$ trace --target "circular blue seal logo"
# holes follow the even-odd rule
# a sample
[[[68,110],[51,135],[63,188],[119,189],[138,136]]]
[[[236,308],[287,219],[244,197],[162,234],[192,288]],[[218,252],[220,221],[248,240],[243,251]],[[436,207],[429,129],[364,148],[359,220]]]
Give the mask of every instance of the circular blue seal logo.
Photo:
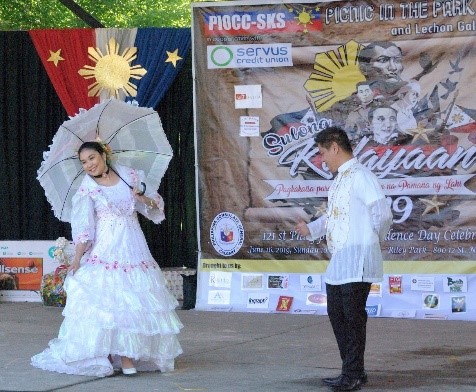
[[[210,236],[211,242],[215,250],[222,256],[231,256],[237,253],[244,241],[244,228],[239,218],[231,212],[222,212],[215,217],[210,228]]]
[[[52,246],[48,249],[48,253],[51,258],[54,258],[54,253],[56,249],[56,246]]]

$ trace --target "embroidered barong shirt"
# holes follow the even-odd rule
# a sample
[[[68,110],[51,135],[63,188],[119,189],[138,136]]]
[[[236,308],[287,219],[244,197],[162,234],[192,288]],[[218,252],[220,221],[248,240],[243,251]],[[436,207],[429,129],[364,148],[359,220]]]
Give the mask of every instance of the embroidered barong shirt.
[[[338,173],[329,190],[327,213],[308,224],[312,240],[326,235],[327,243],[331,258],[326,271],[325,282],[329,284],[336,285],[354,282],[378,282],[383,280],[383,262],[380,243],[385,237],[392,222],[392,213],[376,177],[371,171],[358,162],[355,157],[338,167]]]

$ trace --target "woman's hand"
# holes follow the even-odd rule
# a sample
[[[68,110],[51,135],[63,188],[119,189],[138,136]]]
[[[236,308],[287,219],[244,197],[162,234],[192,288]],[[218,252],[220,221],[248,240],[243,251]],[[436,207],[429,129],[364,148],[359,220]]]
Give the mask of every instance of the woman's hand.
[[[70,264],[68,268],[68,273],[71,272],[74,276],[74,274],[80,267],[80,260],[74,260],[73,263]]]
[[[158,206],[155,200],[144,195],[141,195],[138,189],[136,188],[133,189],[134,194],[134,198],[139,201],[143,203],[148,207],[146,208],[153,209],[158,208]]]
[[[79,243],[76,245],[75,252],[74,261],[69,265],[68,269],[68,273],[71,271],[73,275],[80,267],[80,261],[86,250],[90,245],[90,241],[88,241],[83,243]]]

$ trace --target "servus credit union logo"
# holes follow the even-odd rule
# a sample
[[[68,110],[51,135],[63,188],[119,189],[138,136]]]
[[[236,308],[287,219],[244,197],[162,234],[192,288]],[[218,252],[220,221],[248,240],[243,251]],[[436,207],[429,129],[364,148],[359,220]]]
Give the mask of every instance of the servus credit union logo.
[[[222,212],[215,217],[210,228],[210,240],[215,250],[222,256],[231,256],[238,252],[242,245],[244,240],[244,228],[239,218],[235,215],[229,212]]]
[[[259,44],[237,45],[213,45],[207,46],[208,69],[227,68],[251,68],[274,67],[293,66],[292,57],[292,45],[289,43],[280,43],[278,44]]]

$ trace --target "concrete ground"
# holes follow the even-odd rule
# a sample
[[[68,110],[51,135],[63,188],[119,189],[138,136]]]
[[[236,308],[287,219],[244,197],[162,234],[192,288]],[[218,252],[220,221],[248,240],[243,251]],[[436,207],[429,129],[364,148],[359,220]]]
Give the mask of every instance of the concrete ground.
[[[177,310],[178,314],[185,326],[179,338],[185,352],[176,360],[176,371],[169,373],[139,373],[137,377],[116,376],[105,378],[97,378],[59,374],[33,368],[30,364],[30,357],[44,349],[50,339],[56,337],[62,318],[60,308],[47,307],[39,303],[22,303],[2,302],[0,306],[0,391],[63,391],[67,392],[88,391],[100,392],[151,391],[263,392],[272,391],[331,391],[320,382],[322,377],[334,376],[340,373],[340,361],[336,345],[327,316],[278,314],[200,312],[193,310]],[[361,389],[376,392],[406,391],[410,392],[476,391],[476,322],[379,318],[370,318],[368,324],[366,367],[370,381]]]

